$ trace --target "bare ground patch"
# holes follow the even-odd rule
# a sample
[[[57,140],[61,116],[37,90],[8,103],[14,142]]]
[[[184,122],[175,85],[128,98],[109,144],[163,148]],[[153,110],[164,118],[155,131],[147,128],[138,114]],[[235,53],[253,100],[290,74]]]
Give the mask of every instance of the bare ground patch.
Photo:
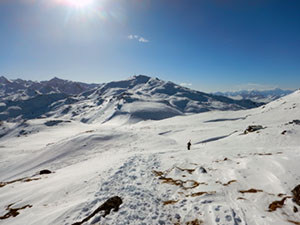
[[[53,173],[49,170],[45,170],[47,169],[43,170],[42,170],[37,173],[39,174],[36,174],[30,177],[26,177],[13,180],[12,181],[0,182],[0,188],[4,187],[4,186],[18,182],[29,182],[39,180],[43,177],[36,177],[34,176],[48,174]]]
[[[186,196],[189,197],[189,196],[192,197],[196,197],[201,196],[205,194],[211,195],[216,193],[216,191],[212,191],[208,192],[199,192],[193,193],[189,195]]]
[[[42,178],[36,178],[24,177],[26,178],[22,178],[6,182],[0,182],[0,188],[1,188],[7,185],[17,182],[29,182],[41,179]]]
[[[184,222],[186,223],[182,223],[179,221],[174,223],[174,225],[203,225],[204,224],[202,220],[195,219],[195,220]]]
[[[252,189],[244,190],[239,190],[239,192],[243,194],[246,193],[254,193],[263,192],[263,190],[262,190],[251,188]]]
[[[31,208],[33,206],[28,204],[19,208],[14,208],[10,207],[15,203],[8,205],[6,208],[7,212],[8,211],[5,215],[1,216],[0,215],[0,220],[2,220],[7,219],[11,217],[15,217],[19,215],[20,213],[19,211],[27,208]]]
[[[177,203],[179,200],[166,200],[168,201],[164,201],[163,204],[164,205],[168,205]]]
[[[291,196],[287,196],[285,197],[281,200],[272,202],[269,206],[268,208],[270,209],[267,211],[271,212],[276,211],[278,207],[279,208],[282,208],[284,204],[286,199],[288,198],[292,198]]]
[[[231,180],[226,183],[223,183],[219,181],[217,181],[215,182],[224,186],[228,186],[233,183],[237,182],[237,180]]]
[[[207,184],[205,183],[200,183],[194,180],[186,180],[174,179],[170,177],[167,177],[163,176],[164,173],[160,171],[155,171],[155,170],[153,171],[154,175],[158,176],[158,179],[163,181],[161,182],[163,183],[173,185],[179,186],[180,187],[185,190],[190,189],[196,188],[197,187],[201,184]]]
[[[287,220],[287,221],[296,225],[300,225],[300,222],[299,221]]]

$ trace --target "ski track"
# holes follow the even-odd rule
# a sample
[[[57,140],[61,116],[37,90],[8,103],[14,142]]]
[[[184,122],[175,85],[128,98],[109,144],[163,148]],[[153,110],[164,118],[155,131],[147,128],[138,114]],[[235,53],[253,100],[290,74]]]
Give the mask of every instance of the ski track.
[[[164,224],[167,219],[168,213],[160,207],[161,202],[156,185],[153,185],[153,182],[157,182],[153,179],[152,170],[159,166],[159,162],[155,156],[156,155],[145,156],[139,155],[130,158],[110,177],[109,177],[107,181],[103,182],[99,189],[94,196],[95,199],[86,205],[80,213],[78,219],[80,220],[87,215],[91,213],[93,209],[110,197],[112,196],[119,195],[123,199],[123,203],[120,208],[117,216],[112,219],[108,216],[104,218],[98,215],[91,219],[90,224],[94,224],[98,222],[102,224],[114,224],[118,225],[127,224],[148,224],[145,221],[153,220],[153,224]],[[145,177],[149,183],[145,187]]]

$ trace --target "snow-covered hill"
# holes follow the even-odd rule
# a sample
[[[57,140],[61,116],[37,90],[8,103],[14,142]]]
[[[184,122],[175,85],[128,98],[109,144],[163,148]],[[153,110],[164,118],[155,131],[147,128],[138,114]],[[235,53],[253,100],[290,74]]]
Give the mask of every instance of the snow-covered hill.
[[[300,181],[300,89],[292,94],[255,109],[235,111],[213,111],[155,121],[149,120],[136,123],[117,124],[115,119],[107,123],[82,123],[76,120],[45,118],[29,120],[20,124],[16,123],[1,122],[1,131],[6,133],[0,140],[0,223],[4,225],[17,225],[21,224],[34,225],[108,224],[119,225],[163,224],[248,225],[291,225],[300,223],[299,187]],[[153,96],[167,95],[163,85],[172,85],[164,82],[155,89],[146,89],[151,83],[160,81],[150,80],[145,84],[141,81],[133,85],[136,89],[128,95],[123,95],[123,101],[131,101],[144,108],[139,101],[132,101],[139,90],[142,97],[153,90]],[[104,85],[95,92],[87,94],[92,103],[100,95],[99,102],[105,101],[104,95],[110,96],[109,92],[116,92],[120,90],[119,84],[112,83],[109,87]],[[186,150],[186,144],[190,139],[192,143],[191,151]],[[123,82],[124,88],[131,84]]]
[[[56,94],[40,95],[26,100],[16,101],[4,101],[0,107],[0,120],[5,120],[13,118],[18,118],[29,119],[41,117],[52,117],[70,120],[78,120],[85,123],[99,122],[103,123],[112,120],[132,121],[147,120],[147,119],[158,120],[189,113],[196,113],[217,110],[236,110],[252,108],[261,105],[248,100],[234,100],[225,97],[208,94],[183,87],[173,83],[160,80],[160,79],[139,75],[130,78],[126,80],[107,83],[101,85],[96,89],[89,90],[77,96],[68,96],[63,93]],[[40,104],[41,100],[43,104]]]
[[[246,99],[251,100],[255,102],[268,103],[282,97],[292,93],[294,91],[290,90],[284,90],[277,88],[276,89],[266,90],[261,91],[257,90],[244,90],[233,92],[218,92],[214,94],[224,96],[234,99],[239,100]]]
[[[56,77],[48,81],[43,81],[39,82],[35,81],[18,79],[14,80],[9,80],[2,75],[0,78],[0,101],[11,100],[9,101],[14,101],[27,100],[31,98],[39,95],[56,94],[61,93],[59,94],[74,95],[79,94],[88,90],[90,90],[98,86],[98,84],[88,84],[80,82],[76,82],[60,79]]]

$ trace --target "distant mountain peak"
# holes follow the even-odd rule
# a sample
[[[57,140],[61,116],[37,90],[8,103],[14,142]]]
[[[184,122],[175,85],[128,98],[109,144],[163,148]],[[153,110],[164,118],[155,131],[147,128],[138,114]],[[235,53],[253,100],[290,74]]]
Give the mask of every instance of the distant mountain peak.
[[[151,77],[144,75],[135,75],[129,78],[131,80],[135,80],[139,83],[147,83],[151,78]]]
[[[250,101],[239,101],[220,96],[212,95],[183,87],[170,81],[166,81],[143,75],[136,75],[127,79],[119,81],[114,81],[97,86],[90,85],[78,82],[74,82],[65,80],[55,77],[48,81],[28,83],[24,82],[28,86],[23,86],[22,81],[13,87],[3,88],[5,95],[9,97],[21,93],[26,98],[15,98],[15,101],[9,102],[5,109],[7,113],[2,115],[2,119],[13,118],[17,116],[23,116],[23,118],[34,118],[43,114],[61,116],[66,118],[79,120],[83,122],[91,122],[93,121],[106,122],[114,118],[125,117],[135,120],[145,120],[149,119],[158,120],[188,113],[198,113],[216,110],[238,110],[256,107],[260,105]],[[40,104],[32,104],[42,100],[48,99],[44,108],[40,110]],[[10,111],[13,107],[19,107],[18,112],[14,111],[10,116]],[[33,91],[36,91],[42,95],[37,96]],[[28,89],[32,90],[30,96]],[[77,95],[71,97],[69,95]]]
[[[295,91],[293,90],[285,90],[278,88],[274,88],[276,89],[264,90],[245,90],[226,92],[218,92],[213,94],[215,94],[224,96],[235,99],[247,99],[258,102],[262,102],[267,103],[277,99],[286,95],[290,94]]]
[[[58,82],[63,83],[64,82],[68,82],[68,80],[66,80],[59,78],[55,76],[56,77],[54,77],[48,81],[45,82],[48,82],[53,83],[54,82]]]
[[[56,77],[54,77],[49,81],[54,80],[60,80],[60,81],[64,79],[59,78],[55,76]]]
[[[93,89],[99,85],[95,84],[89,84],[65,80],[55,77],[48,81],[39,81],[41,82],[35,81],[25,80],[19,79],[9,80],[2,75],[0,78],[0,100],[24,100],[29,99],[38,95],[39,94],[45,94],[62,93],[68,95],[74,95],[82,93],[89,90]]]
[[[10,83],[10,82],[6,77],[2,76],[0,76],[0,82],[3,83]]]

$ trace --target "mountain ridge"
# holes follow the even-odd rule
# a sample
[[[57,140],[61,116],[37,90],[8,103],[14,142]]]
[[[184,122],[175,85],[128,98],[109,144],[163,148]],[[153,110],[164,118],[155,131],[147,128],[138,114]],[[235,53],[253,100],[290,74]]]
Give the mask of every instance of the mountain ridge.
[[[26,100],[30,98],[34,97],[38,95],[45,94],[61,93],[69,95],[75,95],[94,88],[100,84],[89,84],[81,82],[66,80],[55,77],[47,81],[37,81],[18,79],[13,79],[11,80],[1,75],[0,80],[0,101],[6,100],[10,100],[14,101],[19,100]]]
[[[215,92],[214,94],[228,97],[234,99],[239,100],[246,99],[251,100],[256,102],[267,103],[268,103],[282,97],[292,93],[296,90],[286,90],[278,88],[274,88],[276,89],[262,90],[243,90],[237,91],[219,92]]]
[[[30,104],[33,104],[35,99],[40,100],[39,94],[32,98],[18,101],[4,101],[5,106],[0,107],[1,112],[0,117],[2,120],[21,117],[25,119],[30,119],[41,116],[63,118],[70,120],[79,120],[86,123],[90,123],[97,121],[103,123],[121,116],[125,120],[130,120],[135,121],[152,119],[153,120],[158,120],[180,115],[205,112],[215,110],[239,110],[253,108],[262,105],[248,100],[235,100],[222,96],[218,96],[190,89],[179,85],[169,81],[164,81],[157,78],[141,75],[137,75],[124,80],[101,84],[97,87],[93,89],[87,89],[79,94],[75,95],[70,95],[66,94],[61,91],[53,91],[56,87],[47,85],[57,83],[61,84],[60,87],[69,82],[55,78],[49,81],[43,88],[49,88],[48,93],[49,98],[45,98],[49,103],[44,106],[48,109],[34,108],[30,109]],[[40,111],[37,115],[36,110]],[[69,90],[60,88],[60,90]]]

